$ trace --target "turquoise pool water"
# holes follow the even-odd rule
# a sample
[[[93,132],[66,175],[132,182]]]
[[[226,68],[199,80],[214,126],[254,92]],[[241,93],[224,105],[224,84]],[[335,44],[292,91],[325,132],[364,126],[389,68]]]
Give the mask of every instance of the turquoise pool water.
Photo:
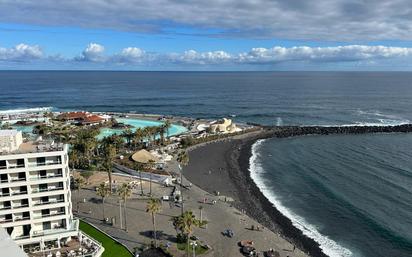
[[[28,125],[30,126],[22,126],[16,125],[12,125],[12,129],[13,128],[24,133],[27,133],[32,134],[32,133],[34,126]]]
[[[121,123],[127,124],[133,126],[132,130],[134,131],[138,128],[142,128],[150,126],[158,126],[162,124],[162,122],[158,121],[143,120],[139,119],[121,118],[117,118],[116,120]],[[121,134],[123,131],[123,129],[118,129],[102,128],[99,135],[96,137],[99,139],[115,134]],[[169,134],[170,136],[175,135],[177,135],[187,131],[188,130],[184,127],[179,125],[174,124],[173,123],[169,129]],[[23,132],[29,133],[31,134],[34,127],[35,126],[24,126],[12,125],[13,128]]]
[[[158,126],[162,124],[163,124],[163,122],[157,121],[143,120],[139,119],[123,118],[117,118],[116,120],[121,123],[122,123],[133,126],[132,130],[134,131],[138,128],[142,128],[150,126]],[[123,130],[124,129],[118,129],[102,128],[100,134],[98,135],[98,139],[101,139],[108,136],[115,134],[121,134]],[[169,136],[180,134],[187,131],[188,130],[184,127],[179,125],[174,124],[173,123],[169,129]]]

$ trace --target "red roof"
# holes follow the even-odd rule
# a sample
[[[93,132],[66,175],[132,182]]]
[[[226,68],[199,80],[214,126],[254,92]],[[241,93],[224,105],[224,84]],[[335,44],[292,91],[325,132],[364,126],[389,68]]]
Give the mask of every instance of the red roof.
[[[88,116],[83,118],[82,121],[84,123],[97,123],[105,120],[101,117],[97,115],[90,115]]]
[[[86,112],[66,112],[68,113],[63,113],[58,116],[58,118],[66,120],[77,120],[86,118],[89,114]]]

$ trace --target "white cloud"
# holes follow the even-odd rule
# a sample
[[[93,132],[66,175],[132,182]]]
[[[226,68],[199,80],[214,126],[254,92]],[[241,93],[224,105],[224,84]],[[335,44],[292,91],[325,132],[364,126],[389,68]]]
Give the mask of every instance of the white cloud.
[[[83,51],[81,55],[75,59],[79,61],[100,62],[105,61],[105,56],[103,55],[104,51],[104,46],[101,45],[96,43],[89,43],[88,45]]]
[[[371,0],[319,0],[315,1],[301,0],[210,0],[206,1],[146,0],[78,0],[66,1],[44,0],[40,1],[30,0],[1,0],[0,22],[10,22],[41,25],[64,26],[111,29],[152,33],[165,31],[170,32],[176,31],[176,24],[192,28],[195,34],[208,32],[208,28],[219,32],[208,34],[212,36],[258,38],[270,38],[342,41],[348,42],[370,40],[412,40],[412,6],[409,0],[386,0],[381,1]]]
[[[316,47],[300,46],[287,48],[278,46],[271,48],[254,48],[248,52],[239,54],[237,61],[241,63],[274,63],[292,61],[337,62],[357,61],[378,59],[387,58],[391,58],[406,57],[412,55],[412,48],[393,47],[381,46],[351,45],[346,46],[326,47]]]
[[[171,54],[169,55],[169,59],[173,62],[191,64],[198,64],[202,65],[207,64],[223,64],[229,61],[233,60],[233,57],[229,54],[224,51],[202,52],[197,52],[194,50],[190,50],[186,51],[182,54]]]
[[[11,48],[4,48],[0,47],[0,61],[8,61],[12,62],[17,61],[21,62],[22,61],[28,61],[41,58],[43,55],[43,53],[40,47],[36,45],[19,44]]]
[[[189,50],[179,53],[169,53],[149,52],[137,47],[127,47],[114,54],[105,54],[105,46],[95,43],[89,43],[79,56],[72,58],[57,54],[51,55],[44,54],[39,46],[31,46],[23,43],[11,48],[0,48],[0,59],[3,63],[12,62],[29,62],[36,59],[51,63],[57,67],[71,65],[75,66],[81,62],[88,67],[102,68],[107,67],[126,67],[131,68],[139,66],[152,67],[179,67],[188,68],[207,66],[214,70],[223,67],[234,67],[266,65],[275,65],[286,64],[293,69],[293,65],[298,64],[302,67],[306,65],[319,65],[325,67],[332,63],[338,64],[349,63],[354,63],[366,66],[379,65],[388,61],[392,61],[399,66],[412,63],[412,48],[384,46],[352,45],[325,47],[317,47],[301,46],[289,47],[275,46],[271,48],[256,47],[246,52],[230,53],[223,51],[212,51],[200,52],[193,50]]]

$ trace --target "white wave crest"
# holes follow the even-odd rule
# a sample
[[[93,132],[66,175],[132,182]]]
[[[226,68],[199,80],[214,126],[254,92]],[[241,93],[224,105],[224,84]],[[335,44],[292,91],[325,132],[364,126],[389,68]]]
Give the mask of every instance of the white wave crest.
[[[349,249],[345,248],[337,243],[326,236],[321,234],[314,225],[309,224],[304,218],[299,216],[289,209],[284,206],[279,200],[276,196],[271,189],[266,186],[264,180],[261,175],[264,171],[259,162],[259,149],[262,144],[265,140],[262,139],[257,141],[252,147],[252,155],[250,159],[250,168],[249,168],[251,176],[255,183],[266,198],[284,215],[291,220],[293,225],[297,228],[303,232],[303,234],[313,239],[320,244],[320,247],[325,254],[331,257],[348,257],[353,255]]]
[[[20,109],[0,110],[0,114],[6,115],[9,114],[14,114],[27,113],[40,112],[44,112],[53,110],[53,107],[38,107],[34,108],[30,108]]]

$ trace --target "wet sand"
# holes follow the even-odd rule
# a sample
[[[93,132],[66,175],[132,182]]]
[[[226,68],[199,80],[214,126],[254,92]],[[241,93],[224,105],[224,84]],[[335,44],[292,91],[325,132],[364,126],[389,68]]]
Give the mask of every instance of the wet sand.
[[[296,245],[296,247],[312,256],[321,257],[327,256],[321,250],[318,243],[302,234],[302,232],[293,226],[290,220],[278,211],[260,191],[250,177],[249,166],[249,161],[251,154],[251,147],[257,139],[270,137],[271,133],[262,132],[260,133],[254,133],[220,141],[196,146],[189,150],[190,161],[188,166],[183,169],[184,176],[194,184],[208,192],[213,194],[218,192],[222,195],[231,197],[236,201],[232,204],[240,210],[244,210],[247,214],[266,227]]]

